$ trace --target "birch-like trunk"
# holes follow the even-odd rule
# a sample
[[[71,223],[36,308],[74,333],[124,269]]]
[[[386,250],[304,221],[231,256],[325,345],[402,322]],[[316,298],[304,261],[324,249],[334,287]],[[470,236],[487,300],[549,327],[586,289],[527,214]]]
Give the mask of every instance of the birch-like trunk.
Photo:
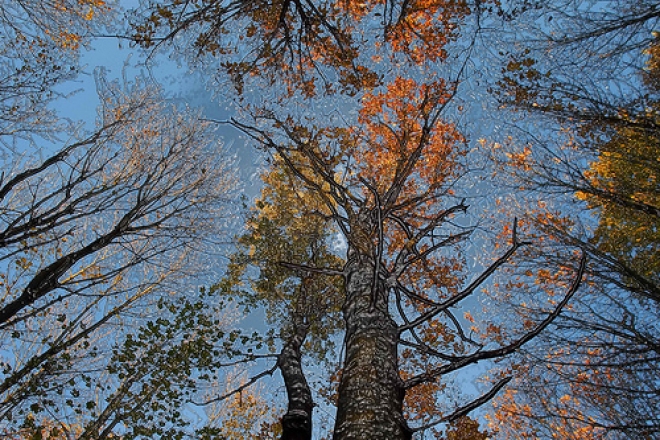
[[[345,268],[346,284],[346,302],[343,310],[346,323],[346,337],[345,341],[346,357],[339,389],[337,418],[334,430],[334,440],[407,440],[412,437],[402,414],[404,392],[398,370],[397,345],[397,325],[388,312],[387,292],[381,282],[377,282],[374,290],[373,262],[368,258],[352,250]]]
[[[278,365],[284,380],[288,398],[288,409],[281,422],[283,430],[281,440],[311,440],[312,434],[312,420],[313,402],[310,389],[302,367],[302,357],[301,348],[307,334],[308,326],[300,320],[294,318],[294,327],[293,332],[286,342],[278,359]]]

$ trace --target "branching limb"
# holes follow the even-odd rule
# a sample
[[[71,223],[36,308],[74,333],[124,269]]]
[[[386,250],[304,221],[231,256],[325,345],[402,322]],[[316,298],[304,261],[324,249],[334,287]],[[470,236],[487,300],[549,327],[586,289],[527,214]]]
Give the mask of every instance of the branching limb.
[[[373,277],[371,287],[372,288],[371,295],[371,308],[374,309],[377,299],[379,273],[382,265],[382,259],[384,247],[382,208],[380,196],[376,188],[371,185],[364,179],[360,179],[363,183],[371,192],[374,198],[375,204],[374,211],[376,215],[377,243],[374,258],[374,266]]]
[[[288,269],[305,272],[320,274],[330,276],[343,276],[345,272],[341,269],[331,268],[322,268],[310,266],[302,264],[298,264],[286,262],[279,262],[279,265]]]
[[[399,344],[405,346],[411,347],[424,354],[430,356],[442,359],[443,360],[451,362],[457,362],[464,358],[461,356],[449,355],[441,352],[432,348],[420,338],[414,330],[409,331],[413,337],[417,342],[413,342],[406,340],[399,340]]]
[[[478,362],[481,360],[500,358],[516,351],[532,339],[536,337],[556,319],[569,301],[576,292],[581,284],[586,267],[586,254],[582,254],[579,267],[576,275],[567,293],[562,300],[549,315],[532,330],[510,344],[496,349],[478,351],[470,355],[463,356],[458,360],[434,369],[426,373],[414,377],[404,382],[404,387],[408,389],[420,384],[432,381],[440,376]]]
[[[447,317],[451,320],[459,336],[462,340],[471,344],[479,347],[483,347],[483,344],[480,343],[467,336],[464,331],[463,328],[454,315],[450,310],[445,310],[444,312]]]
[[[191,400],[189,402],[197,406],[205,406],[214,403],[220,402],[232,396],[241,392],[251,386],[257,382],[261,379],[267,376],[272,376],[278,368],[277,363],[267,370],[261,372],[252,377],[247,381],[243,384],[236,388],[224,394],[214,398],[208,400],[203,402],[198,402]]]
[[[510,377],[505,377],[496,383],[489,391],[473,401],[455,410],[454,412],[435,421],[416,428],[410,428],[414,432],[420,432],[443,423],[449,423],[467,415],[476,408],[478,408],[493,398],[512,378]]]
[[[423,323],[436,316],[443,311],[456,304],[469,296],[481,285],[520,248],[528,243],[518,241],[517,232],[517,219],[514,219],[512,234],[512,245],[504,254],[493,263],[467,287],[456,295],[441,303],[432,308],[408,324],[399,327],[400,334]]]
[[[396,281],[395,285],[397,290],[398,288],[402,292],[410,299],[426,305],[428,306],[435,307],[439,306],[439,303],[427,298],[425,298],[404,286],[400,281]]]
[[[276,143],[268,133],[255,127],[244,124],[232,118],[229,123],[265,147],[276,152],[278,156],[282,159],[290,171],[321,198],[326,206],[337,220],[337,224],[344,236],[348,239],[351,235],[345,221],[338,221],[344,218],[337,210],[335,205],[329,196],[341,205],[344,200],[344,195],[334,192],[329,195],[327,191],[318,183],[312,180],[304,174],[286,153],[286,149]],[[321,171],[315,168],[314,172],[320,172],[325,181],[334,188],[338,186],[334,179],[328,177]],[[276,123],[280,122],[275,120]]]

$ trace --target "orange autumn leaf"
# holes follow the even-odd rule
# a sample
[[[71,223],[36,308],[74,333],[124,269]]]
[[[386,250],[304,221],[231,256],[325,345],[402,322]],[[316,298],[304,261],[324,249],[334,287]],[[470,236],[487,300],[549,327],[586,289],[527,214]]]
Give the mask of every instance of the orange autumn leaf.
[[[416,80],[397,77],[382,93],[366,93],[362,99],[359,120],[364,126],[364,135],[367,146],[358,159],[358,163],[364,164],[361,177],[375,181],[377,188],[384,189],[393,184],[395,177],[407,171],[406,166],[414,165],[415,169],[406,185],[406,193],[415,193],[420,187],[439,186],[453,173],[455,162],[452,157],[457,145],[465,140],[453,124],[442,121],[429,121],[433,116],[433,111],[448,101],[452,95],[443,79],[427,84],[417,84]],[[419,158],[412,162],[415,154],[419,154]]]

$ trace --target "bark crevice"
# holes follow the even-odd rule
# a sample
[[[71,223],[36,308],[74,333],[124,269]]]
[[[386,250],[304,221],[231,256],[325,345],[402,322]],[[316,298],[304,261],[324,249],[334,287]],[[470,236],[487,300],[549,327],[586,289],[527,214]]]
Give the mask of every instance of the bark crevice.
[[[346,290],[346,301],[343,309],[346,326],[345,346],[346,350],[345,361],[339,388],[338,409],[334,433],[334,440],[354,440],[367,438],[377,440],[408,440],[413,435],[403,416],[403,402],[405,391],[398,369],[397,351],[398,331],[396,323],[389,314],[385,284],[379,281],[374,287],[374,263],[368,258],[351,251],[350,256],[345,268]]]

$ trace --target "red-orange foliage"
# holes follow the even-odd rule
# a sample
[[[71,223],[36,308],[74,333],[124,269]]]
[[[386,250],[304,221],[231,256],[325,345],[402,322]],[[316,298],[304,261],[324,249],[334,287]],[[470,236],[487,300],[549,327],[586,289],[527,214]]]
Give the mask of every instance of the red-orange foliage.
[[[448,177],[456,173],[456,164],[454,160],[457,144],[464,142],[464,138],[452,123],[435,120],[439,109],[443,107],[451,97],[451,92],[443,79],[429,83],[419,84],[413,79],[397,77],[387,87],[386,92],[376,93],[366,93],[362,99],[359,120],[364,126],[364,138],[365,148],[356,159],[362,166],[361,177],[375,182],[377,190],[385,191],[395,184],[395,178],[406,177],[406,187],[401,194],[402,198],[423,191],[436,189],[445,182]]]

